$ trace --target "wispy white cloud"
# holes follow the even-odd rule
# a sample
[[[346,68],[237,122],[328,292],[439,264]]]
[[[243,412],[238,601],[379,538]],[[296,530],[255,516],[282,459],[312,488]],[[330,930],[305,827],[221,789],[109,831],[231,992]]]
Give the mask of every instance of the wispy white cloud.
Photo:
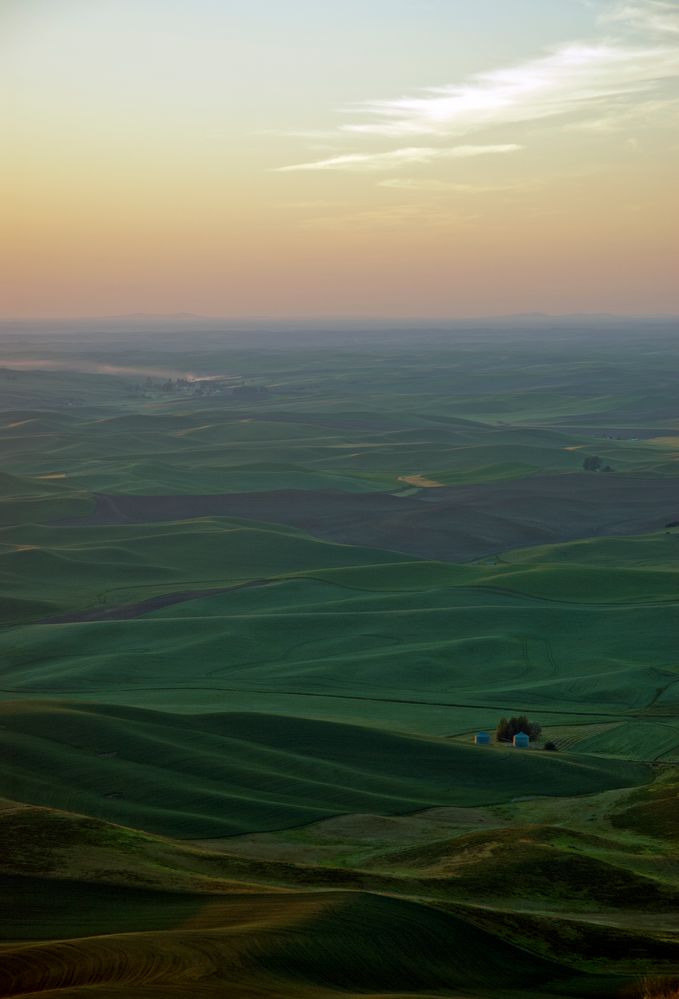
[[[332,153],[328,147],[308,152],[306,161],[277,168],[279,172],[311,171],[406,172],[408,168],[459,157],[511,152],[524,147],[505,139],[523,139],[520,128],[542,123],[529,131],[531,144],[557,130],[563,134],[577,130],[595,133],[619,132],[629,128],[667,128],[673,121],[679,99],[676,88],[679,80],[679,47],[674,36],[679,35],[679,0],[579,0],[598,12],[599,37],[591,41],[566,43],[541,56],[512,65],[477,73],[460,81],[403,96],[363,101],[342,110],[346,120],[334,130],[334,142],[388,142],[393,148],[382,151],[351,150]],[[381,185],[413,190],[442,191],[443,180],[384,180]],[[492,144],[497,135],[500,144],[462,145],[466,138],[484,132]],[[331,140],[331,132],[321,133],[325,140]]]
[[[340,130],[347,133],[398,138],[411,135],[460,136],[480,129],[548,118],[595,107],[614,99],[653,92],[661,80],[679,76],[679,49],[657,44],[631,46],[613,42],[589,45],[579,44],[565,46],[543,57],[510,67],[475,75],[469,82],[426,90],[419,96],[365,102],[350,110],[374,120],[363,123],[353,122],[343,125]]]
[[[324,159],[275,168],[275,172],[320,171],[329,171],[338,170],[364,172],[382,172],[400,168],[405,165],[413,165],[426,164],[438,159],[459,159],[492,154],[504,154],[519,151],[522,147],[514,143],[510,143],[490,145],[463,145],[451,147],[424,147],[420,146],[400,148],[383,152],[343,154]]]
[[[654,33],[679,35],[679,8],[676,3],[665,0],[638,0],[638,2],[623,2],[615,3],[601,15],[601,22],[606,23],[615,23],[635,29],[650,33]]]

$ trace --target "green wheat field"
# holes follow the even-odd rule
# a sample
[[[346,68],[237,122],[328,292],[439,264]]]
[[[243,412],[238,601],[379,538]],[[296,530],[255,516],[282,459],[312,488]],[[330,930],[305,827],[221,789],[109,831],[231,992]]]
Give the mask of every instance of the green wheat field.
[[[453,326],[249,329],[173,318],[41,324],[3,322],[0,332],[0,878],[0,995],[84,999],[204,997],[331,999],[541,999],[661,995],[679,976],[679,338],[669,321]],[[528,749],[474,745],[474,734],[523,714],[543,729]]]

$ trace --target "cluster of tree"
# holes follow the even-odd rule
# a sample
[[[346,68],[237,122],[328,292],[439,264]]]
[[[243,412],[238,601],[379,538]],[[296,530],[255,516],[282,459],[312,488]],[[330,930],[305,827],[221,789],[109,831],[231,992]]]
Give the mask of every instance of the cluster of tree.
[[[525,733],[533,741],[538,738],[542,730],[540,725],[534,722],[530,722],[526,716],[522,715],[517,717],[508,718],[502,718],[499,723],[496,730],[496,741],[501,742],[511,742],[516,734]]]
[[[187,378],[178,378],[173,381],[172,377],[168,379],[157,386],[162,392],[181,391],[188,389],[191,384]],[[147,379],[147,387],[152,387],[153,383],[150,379]]]
[[[227,393],[228,389],[221,381],[213,380],[206,380],[198,383],[192,390],[192,395],[196,397],[213,396],[223,396]]]
[[[133,390],[146,393],[154,391],[166,393],[177,393],[190,394],[194,396],[202,396],[222,394],[227,390],[222,380],[214,379],[195,382],[183,377],[179,377],[175,379],[169,378],[162,380],[154,381],[149,375],[143,383],[134,384]]]
[[[588,456],[584,458],[582,467],[586,471],[597,471],[612,472],[613,470],[610,465],[605,465],[601,457],[595,455],[593,456]]]

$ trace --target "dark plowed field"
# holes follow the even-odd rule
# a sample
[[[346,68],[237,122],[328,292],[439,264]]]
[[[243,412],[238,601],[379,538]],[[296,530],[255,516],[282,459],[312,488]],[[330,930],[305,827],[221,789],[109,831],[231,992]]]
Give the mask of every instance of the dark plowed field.
[[[200,517],[223,516],[287,525],[304,530],[317,537],[336,542],[394,550],[426,558],[463,561],[514,548],[565,541],[583,537],[622,535],[656,531],[679,518],[679,481],[672,479],[624,476],[612,473],[582,473],[558,476],[544,476],[508,482],[442,488],[425,491],[415,496],[399,497],[386,493],[351,493],[336,491],[277,491],[233,494],[160,496],[98,495],[93,516],[68,521],[69,526],[82,526],[186,520]]]
[[[112,607],[98,607],[90,610],[70,612],[44,619],[40,623],[47,624],[56,624],[97,621],[118,620],[130,620],[159,609],[181,603],[227,592],[266,584],[266,580],[254,580],[234,586],[191,590],[157,595],[143,600]]]

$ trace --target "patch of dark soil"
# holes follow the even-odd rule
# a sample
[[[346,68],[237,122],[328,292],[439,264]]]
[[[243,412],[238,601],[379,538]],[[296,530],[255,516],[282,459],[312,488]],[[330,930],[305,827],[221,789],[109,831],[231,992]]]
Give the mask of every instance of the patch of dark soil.
[[[94,515],[60,522],[72,526],[86,526],[170,521],[219,516],[282,524],[300,528],[317,537],[341,543],[393,550],[429,559],[464,561],[515,548],[573,540],[584,537],[626,535],[661,530],[679,512],[679,480],[596,473],[579,473],[425,490],[414,496],[398,497],[388,493],[351,493],[331,490],[307,491],[296,490],[212,495],[147,496],[97,495]]]
[[[108,608],[101,607],[89,610],[68,612],[61,615],[43,619],[37,623],[45,624],[81,623],[86,622],[120,620],[128,620],[139,617],[147,613],[175,604],[251,587],[265,585],[268,580],[254,580],[233,586],[184,591],[154,596],[141,601]]]

